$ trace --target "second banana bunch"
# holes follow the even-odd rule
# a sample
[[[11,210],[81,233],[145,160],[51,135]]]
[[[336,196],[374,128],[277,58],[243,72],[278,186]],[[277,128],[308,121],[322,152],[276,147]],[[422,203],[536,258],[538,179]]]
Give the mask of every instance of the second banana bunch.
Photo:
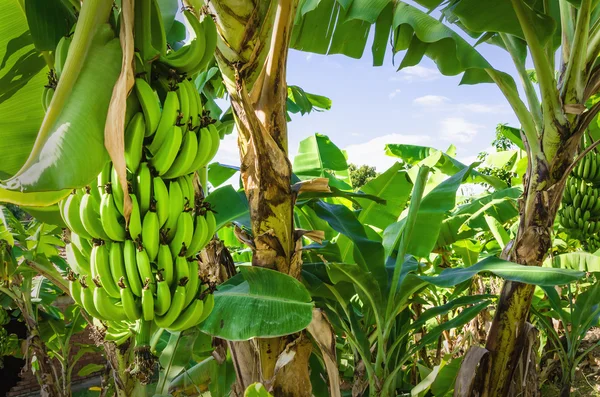
[[[600,153],[589,153],[578,164],[568,178],[566,183],[561,207],[557,217],[560,224],[572,238],[579,239],[589,252],[593,252],[600,248],[600,241],[597,236],[600,230]]]

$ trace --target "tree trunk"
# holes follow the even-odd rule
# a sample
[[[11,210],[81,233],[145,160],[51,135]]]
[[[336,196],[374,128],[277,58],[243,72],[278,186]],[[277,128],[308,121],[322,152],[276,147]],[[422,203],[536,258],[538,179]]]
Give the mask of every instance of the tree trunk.
[[[298,0],[242,1],[224,0],[209,2],[210,11],[215,17],[220,36],[217,47],[216,57],[229,94],[239,136],[238,140],[241,160],[241,176],[249,204],[252,232],[253,265],[270,268],[297,278],[300,276],[301,262],[294,230],[293,217],[294,199],[291,189],[291,164],[288,158],[286,108],[287,93],[286,66],[289,43]],[[268,387],[275,396],[311,396],[308,362],[311,352],[311,345],[302,333],[298,335],[229,344],[238,376],[239,388],[244,389],[252,382],[260,381]],[[295,355],[293,360],[278,370],[275,365],[280,354],[284,349],[293,350]]]
[[[580,140],[582,131],[577,131],[563,135],[554,159],[549,164],[543,155],[531,159],[524,180],[525,189],[520,204],[520,223],[516,238],[505,247],[502,256],[506,260],[529,266],[541,266],[552,244],[551,235],[556,214],[560,205],[567,176]],[[486,379],[482,396],[507,396],[513,379],[514,372],[524,349],[526,324],[535,286],[516,282],[505,281],[503,286],[495,315],[488,336],[486,348],[490,353],[490,359],[486,368]]]

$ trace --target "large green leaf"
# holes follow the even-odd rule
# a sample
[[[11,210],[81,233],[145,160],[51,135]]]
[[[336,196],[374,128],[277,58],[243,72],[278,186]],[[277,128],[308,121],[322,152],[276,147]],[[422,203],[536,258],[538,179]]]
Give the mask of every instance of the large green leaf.
[[[352,264],[344,264],[332,263],[327,266],[327,271],[332,283],[336,284],[341,281],[345,281],[350,283],[359,291],[368,298],[370,304],[375,312],[383,313],[383,300],[381,290],[375,279],[371,274],[360,267]]]
[[[351,190],[348,171],[348,165],[343,152],[325,135],[317,133],[300,142],[298,153],[294,159],[293,171],[302,180],[320,177],[328,177],[331,185],[342,189]]]
[[[41,101],[44,87],[48,82],[46,75],[45,63],[42,57],[35,49],[25,16],[20,7],[18,0],[5,0],[0,3],[0,135],[2,143],[0,147],[0,178],[4,179],[9,177],[19,170],[26,160],[32,148],[44,115]]]
[[[178,0],[157,0],[160,11],[162,18],[165,32],[169,33],[173,24],[175,20],[176,15],[179,8]]]
[[[334,229],[352,241],[353,245],[353,256],[356,261],[364,270],[372,273],[382,289],[386,287],[387,283],[387,278],[384,266],[384,251],[380,242],[369,239],[363,226],[352,211],[343,205],[331,204],[321,201],[311,203],[311,207],[320,218],[326,221]],[[342,260],[345,256],[342,252]]]
[[[252,266],[242,266],[239,274],[235,276],[220,286],[215,294],[215,306],[211,314],[200,327],[202,331],[226,340],[245,340],[256,337],[271,337],[287,335],[304,329],[312,319],[312,305],[310,295],[304,286],[297,280],[287,275],[269,269]]]
[[[228,165],[221,164],[217,162],[215,162],[208,165],[208,180],[213,187],[218,187],[224,183],[228,180],[239,171],[239,167]]]
[[[174,391],[185,392],[189,391],[190,394],[196,392],[196,388],[200,389],[200,391],[204,391],[207,389],[207,385],[211,380],[211,375],[218,365],[214,357],[210,356],[204,360],[185,370],[170,382],[169,393],[173,393]]]
[[[115,82],[120,72],[122,52],[118,38],[110,39],[107,30],[111,28],[106,24],[100,26],[90,32],[82,30],[85,24],[80,24],[76,30],[74,40],[84,40],[87,35],[94,35],[77,79],[72,89],[59,83],[55,97],[62,95],[67,98],[62,106],[52,103],[49,109],[48,115],[55,115],[47,119],[54,121],[48,124],[49,128],[41,132],[27,161],[14,177],[4,182],[4,188],[29,192],[59,190],[84,186],[94,179],[109,159],[108,154],[104,146],[104,130],[108,107]],[[70,51],[65,70],[75,64],[70,62],[74,53]],[[102,79],[102,84],[98,86],[98,79]]]
[[[512,4],[511,0],[458,0],[452,7],[452,12],[460,21],[465,27],[474,32],[499,32],[506,33],[517,36],[524,39],[524,35],[520,24]],[[556,28],[556,24],[553,18],[540,12],[531,6],[536,2],[532,0],[525,0],[526,17],[529,21],[540,41],[543,45],[550,39]]]
[[[172,333],[168,343],[162,352],[159,358],[161,369],[156,389],[156,394],[167,394],[172,380],[183,371],[190,361],[192,354],[195,341],[198,335],[198,331],[194,328],[184,333],[178,332]]]
[[[386,147],[386,154],[390,156],[400,158],[408,164],[415,165],[424,163],[428,166],[437,168],[443,173],[450,176],[466,168],[468,166],[455,159],[452,155],[433,148],[415,145],[397,144],[388,144]],[[504,189],[507,187],[506,183],[496,177],[482,174],[475,170],[472,170],[469,176],[469,181],[473,183],[486,183],[497,189]]]
[[[548,266],[556,268],[580,270],[580,271],[591,272],[600,272],[600,256],[584,252],[572,252],[559,255],[546,259],[543,266]]]
[[[386,204],[381,204],[365,199],[355,198],[362,207],[358,219],[361,223],[374,226],[383,230],[391,223],[395,221],[404,209],[412,188],[412,183],[403,169],[401,163],[396,163],[383,173],[367,183],[361,189],[362,192],[376,196],[386,200]]]
[[[408,246],[406,253],[419,257],[427,257],[434,247],[438,239],[443,220],[448,214],[450,210],[454,208],[456,199],[456,193],[465,178],[471,170],[471,167],[467,167],[446,180],[437,186],[428,194],[423,198],[419,208],[413,231]],[[384,244],[386,252],[390,252],[394,249],[393,245],[397,240],[397,234],[401,229],[400,225],[407,218],[403,218],[400,222],[391,225],[384,231]]]
[[[244,397],[273,397],[273,395],[269,393],[265,387],[265,386],[260,383],[254,383],[247,387],[247,388],[244,394]]]
[[[215,217],[217,222],[217,229],[232,221],[240,221],[247,218],[249,212],[247,198],[243,192],[236,192],[230,184],[214,190],[206,199],[210,204],[215,213]]]
[[[490,272],[507,280],[543,286],[549,286],[566,284],[577,280],[585,276],[584,272],[568,269],[559,269],[543,267],[521,265],[511,262],[505,261],[496,257],[488,257],[475,265],[465,268],[458,268],[446,269],[438,276],[418,276],[423,280],[440,287],[452,287],[469,279],[481,272]]]

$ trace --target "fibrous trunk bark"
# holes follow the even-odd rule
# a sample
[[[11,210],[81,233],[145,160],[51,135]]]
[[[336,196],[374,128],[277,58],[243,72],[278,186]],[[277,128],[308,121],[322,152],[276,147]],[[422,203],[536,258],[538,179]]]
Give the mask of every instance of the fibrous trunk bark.
[[[222,0],[207,3],[216,21],[220,37],[217,47],[216,57],[229,94],[239,136],[242,181],[249,204],[252,232],[253,265],[270,268],[298,278],[301,264],[293,223],[294,197],[291,188],[292,167],[288,158],[286,108],[287,93],[286,66],[290,37],[297,4],[297,0],[245,1]],[[229,344],[238,377],[238,390],[243,390],[253,382],[262,382],[276,396],[311,396],[308,362],[311,352],[311,343],[301,334],[279,338],[270,338]],[[279,356],[285,349],[294,351],[294,358],[281,368],[275,367]]]
[[[506,246],[502,255],[503,259],[529,266],[541,266],[552,244],[552,229],[562,196],[567,175],[577,149],[582,131],[579,130],[561,134],[563,138],[556,155],[549,163],[543,155],[531,159],[524,181],[524,191],[520,204],[520,223],[516,238]],[[520,359],[528,355],[523,355],[526,344],[526,333],[529,329],[527,320],[535,286],[505,280],[501,293],[494,319],[489,332],[486,347],[490,354],[488,365],[480,369],[486,372],[485,383],[480,391],[482,396],[507,396],[514,380],[514,374]]]

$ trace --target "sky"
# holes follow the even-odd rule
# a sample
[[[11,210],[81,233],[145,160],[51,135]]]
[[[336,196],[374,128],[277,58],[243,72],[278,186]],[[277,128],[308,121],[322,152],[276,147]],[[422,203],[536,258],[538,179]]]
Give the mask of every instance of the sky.
[[[298,85],[308,92],[326,96],[332,100],[331,110],[306,115],[294,114],[288,126],[290,157],[297,153],[299,142],[317,132],[329,136],[337,146],[347,151],[349,163],[374,165],[380,173],[396,161],[384,153],[385,143],[399,143],[429,146],[444,150],[452,143],[457,147],[457,159],[470,164],[481,151],[490,150],[497,123],[506,123],[516,127],[520,124],[495,84],[482,84],[471,86],[459,86],[460,76],[444,76],[439,73],[434,63],[426,58],[417,66],[397,71],[397,66],[401,60],[402,53],[397,54],[394,66],[391,54],[387,54],[383,66],[373,68],[369,44],[363,58],[358,60],[339,55],[320,55],[290,50],[288,62],[287,82],[291,85]],[[484,44],[477,48],[495,68],[517,76],[508,54],[499,48]],[[239,165],[235,134],[226,137],[215,160],[226,164]]]

